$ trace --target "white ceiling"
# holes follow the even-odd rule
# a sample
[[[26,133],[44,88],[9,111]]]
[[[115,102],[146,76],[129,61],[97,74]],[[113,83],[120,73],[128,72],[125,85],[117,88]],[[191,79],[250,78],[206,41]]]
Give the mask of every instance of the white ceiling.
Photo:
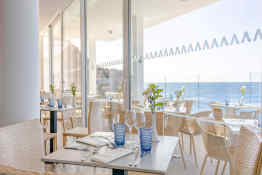
[[[39,0],[39,11],[40,21],[39,28],[40,26],[40,31],[44,31],[42,30],[47,26],[51,19],[55,16],[56,12],[60,11],[62,9],[68,5],[73,1],[71,0]]]
[[[88,10],[87,8],[88,16],[87,20],[88,30],[88,37],[93,38],[99,40],[109,40],[118,38],[122,36],[123,12],[123,0],[88,0]],[[219,0],[133,0],[134,4],[133,12],[138,16],[142,17],[144,25],[144,27],[150,27],[161,23],[174,18],[178,16],[186,14],[211,4]],[[44,28],[52,18],[58,10],[68,5],[72,0],[40,0],[40,29],[43,30]],[[79,37],[80,31],[80,17],[79,0],[75,0],[71,7],[69,8],[70,13],[68,13],[64,20],[66,20],[67,26],[65,30],[72,35]]]

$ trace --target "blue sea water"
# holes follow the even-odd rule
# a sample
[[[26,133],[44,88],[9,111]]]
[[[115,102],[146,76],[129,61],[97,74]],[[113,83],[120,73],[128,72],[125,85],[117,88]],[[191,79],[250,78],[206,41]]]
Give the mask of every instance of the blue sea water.
[[[155,83],[158,85],[164,90],[163,95],[166,98],[175,98],[175,91],[181,89],[182,85],[186,89],[185,91],[184,98],[194,99],[195,101],[193,108],[193,111],[198,112],[196,111],[201,111],[210,109],[208,103],[214,101],[222,102],[223,104],[227,100],[233,103],[238,103],[241,96],[240,87],[242,86],[246,86],[245,103],[260,106],[261,104],[262,82],[194,82],[189,83],[185,82],[168,82],[166,83]],[[147,83],[145,86],[149,85]]]

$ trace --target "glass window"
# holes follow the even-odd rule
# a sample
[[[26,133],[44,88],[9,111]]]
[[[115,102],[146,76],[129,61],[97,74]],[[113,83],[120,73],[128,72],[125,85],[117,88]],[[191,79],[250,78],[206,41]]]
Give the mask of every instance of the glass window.
[[[42,87],[44,91],[48,92],[49,91],[50,77],[50,63],[49,46],[49,40],[48,33],[46,33],[42,36],[43,38],[42,37],[43,44],[42,42],[43,46],[42,49],[43,49],[42,53],[43,51],[42,57],[43,55],[43,62],[42,60],[43,67],[42,71],[43,71],[41,76],[43,77],[43,83],[42,81],[43,85],[40,87]]]
[[[64,91],[71,91],[71,85],[74,84],[76,85],[78,91],[81,91],[81,62],[80,31],[80,0],[76,0],[64,11],[63,16],[63,36],[64,41],[63,46],[63,85]]]
[[[262,33],[259,24],[259,20],[262,16],[261,10],[257,7],[261,4],[258,0],[252,2],[244,1],[239,2],[223,0],[216,3],[209,1],[197,4],[192,1],[182,1],[178,2],[172,1],[165,3],[158,1],[148,4],[146,0],[133,0],[134,6],[132,13],[132,52],[133,56],[132,63],[132,83],[133,87],[132,95],[133,99],[138,99],[142,102],[142,96],[143,88],[148,86],[152,82],[164,89],[163,97],[172,101],[190,99],[194,100],[192,112],[211,110],[210,103],[215,102],[226,104],[242,104],[242,95],[246,104],[251,104],[257,106],[261,101],[260,91],[261,81],[260,76],[262,62],[260,50],[262,42]],[[181,97],[177,95],[181,88],[185,90]],[[241,87],[245,87],[245,92],[241,93]],[[176,10],[179,6],[181,11]]]
[[[61,92],[62,84],[61,64],[61,59],[62,61],[61,54],[61,19],[59,15],[52,25],[52,30],[53,38],[52,36],[53,42],[53,58],[52,62],[53,70],[53,81],[55,89],[56,89]]]
[[[123,34],[122,30],[123,12],[123,4],[122,0],[116,3],[112,3],[107,1],[97,0],[99,1],[88,1],[87,16],[87,22],[88,52],[88,64],[89,62],[88,72],[89,96],[98,96],[102,98],[114,99],[118,100],[122,98],[122,87],[123,67],[122,63],[123,57]]]

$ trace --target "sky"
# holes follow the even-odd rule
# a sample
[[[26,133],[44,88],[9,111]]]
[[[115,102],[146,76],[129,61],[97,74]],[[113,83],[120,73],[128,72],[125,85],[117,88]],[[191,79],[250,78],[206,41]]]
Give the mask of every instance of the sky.
[[[221,38],[224,36],[231,38],[234,33],[241,37],[246,30],[253,36],[258,28],[262,29],[262,9],[262,0],[220,0],[219,2],[178,17],[150,28],[144,29],[144,52],[150,52],[150,51],[185,45],[215,38]],[[262,59],[262,40],[246,44],[236,45],[188,54],[164,58],[159,58],[151,60],[145,61],[144,74],[145,78],[145,82],[193,82],[197,81],[208,82],[241,82],[253,80],[254,81],[261,81]],[[100,59],[109,55],[114,60],[122,56],[122,41],[117,40],[111,43],[98,43],[97,48],[97,63],[105,61]],[[123,66],[115,66],[120,69]]]

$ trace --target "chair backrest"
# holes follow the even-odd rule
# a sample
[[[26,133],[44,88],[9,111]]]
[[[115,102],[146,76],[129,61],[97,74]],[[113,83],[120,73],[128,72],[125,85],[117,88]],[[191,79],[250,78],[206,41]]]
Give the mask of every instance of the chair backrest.
[[[155,112],[156,120],[156,125],[157,131],[159,135],[163,135],[163,112]],[[148,111],[146,111],[144,115],[145,115],[146,121],[146,127],[151,127],[152,125],[152,113]]]
[[[184,101],[184,105],[186,112],[186,114],[190,114],[192,110],[193,102],[195,101],[191,100],[186,100]]]
[[[217,124],[206,122],[199,122],[199,125],[201,129],[201,133],[203,140],[204,145],[209,157],[212,157],[218,160],[229,160],[230,158],[229,154],[227,150],[226,142],[225,137],[216,135],[215,126]]]
[[[174,114],[175,115],[171,114],[173,115],[170,114],[165,117],[166,121],[165,122],[165,135],[168,136],[178,136],[178,134],[183,126],[184,118],[180,117],[178,117]]]
[[[110,117],[106,117],[104,114],[104,102],[102,101],[91,101],[93,102],[89,102],[89,108],[88,125],[88,129],[90,134],[95,132],[112,131],[112,118]]]
[[[223,112],[221,108],[219,107],[212,107],[212,109],[213,115],[215,120],[222,120],[223,118]]]
[[[202,112],[194,113],[193,116],[201,118],[205,118],[209,117],[212,112],[213,111],[200,111]]]
[[[262,141],[261,136],[258,136],[256,132],[252,128],[248,127],[241,127],[240,132],[240,137],[239,135],[237,146],[231,159],[231,174],[234,175],[260,175],[261,167],[262,166],[260,161],[262,160],[261,156],[262,146],[261,147]]]

